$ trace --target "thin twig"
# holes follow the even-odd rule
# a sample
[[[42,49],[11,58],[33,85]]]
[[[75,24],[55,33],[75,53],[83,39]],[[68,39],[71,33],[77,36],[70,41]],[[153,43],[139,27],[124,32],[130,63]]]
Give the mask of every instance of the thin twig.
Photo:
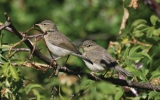
[[[33,49],[30,55],[29,59],[31,59],[36,48],[37,40],[36,36],[34,39]]]
[[[25,38],[23,38],[23,39],[11,46],[9,50],[9,55],[11,51],[14,47],[15,47],[19,45],[24,41],[25,41]]]
[[[64,100],[64,99],[60,92],[61,88],[60,90],[60,86],[59,85],[58,94],[62,100]]]
[[[11,65],[16,67],[23,66],[31,68],[32,67],[33,68],[35,68],[39,70],[43,69],[41,70],[48,68],[48,65],[46,64],[45,64],[34,62],[24,61],[26,62],[18,63],[11,63]],[[4,65],[4,63],[0,62],[0,65]],[[53,69],[54,68],[50,67],[49,68]]]
[[[55,96],[55,95],[58,91],[58,89],[54,86],[52,86],[51,91],[51,96],[50,100],[53,100]]]
[[[11,50],[18,52],[22,51],[25,52],[30,52],[30,49],[26,48],[14,48]]]

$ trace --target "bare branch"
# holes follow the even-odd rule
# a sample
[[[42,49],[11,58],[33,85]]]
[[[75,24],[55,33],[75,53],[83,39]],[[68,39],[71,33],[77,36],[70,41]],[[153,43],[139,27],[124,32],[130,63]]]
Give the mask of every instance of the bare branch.
[[[37,70],[41,70],[49,68],[53,69],[51,68],[53,67],[46,65],[48,64],[36,63],[38,62],[33,62],[25,61],[27,62],[19,63],[12,63],[12,66],[19,67],[19,66],[23,66],[31,68],[36,68]],[[4,65],[1,61],[0,64],[0,65]]]
[[[50,64],[50,63],[52,60],[47,57],[40,52],[39,49],[36,48],[33,53],[34,56],[36,56],[43,61],[48,64]],[[4,28],[7,30],[13,33],[19,37],[20,39],[24,39],[23,38],[24,35],[16,30],[17,29],[13,26],[12,22],[10,26],[11,27]],[[24,42],[28,47],[32,52],[34,48],[30,39],[26,39]],[[55,62],[52,64],[54,68],[56,66],[56,62]],[[7,14],[5,14],[6,18],[6,19],[10,19]]]
[[[30,52],[30,49],[26,48],[14,48],[11,50],[18,52],[22,51],[25,52]]]
[[[160,5],[155,1],[157,0],[144,0],[144,5],[145,3],[148,7],[149,6],[150,9],[154,11],[156,15],[160,18]]]
[[[64,67],[59,66],[59,71],[64,72],[70,74],[76,75],[80,75],[81,77],[86,76],[87,76],[89,80],[90,79],[96,81],[105,81],[110,82],[117,85],[123,86],[127,86],[135,88],[150,90],[153,90],[160,91],[160,86],[157,86],[150,83],[143,83],[131,81],[124,80],[120,79],[116,79],[111,77],[112,78],[107,78],[99,76],[94,76],[88,73],[70,69],[64,66]],[[24,39],[24,42],[28,47],[30,50],[31,51],[33,51],[33,55],[37,57],[42,60],[42,61],[46,63],[47,65],[44,64],[34,63],[28,63],[28,62],[21,65],[23,65],[29,67],[33,67],[37,69],[44,69],[46,68],[55,69],[57,65],[57,63],[51,59],[50,59],[44,55],[38,50],[40,49],[35,48],[34,52],[33,50],[34,48],[30,39],[26,39],[25,41]],[[18,36],[21,40],[24,38],[24,35],[16,30],[16,29],[13,25],[12,23],[7,27],[4,29],[12,33],[13,33]],[[7,14],[5,14],[7,21],[11,22],[10,19]],[[53,65],[52,66],[52,67],[50,66],[46,66],[48,65]],[[12,64],[15,66],[16,66],[16,64]],[[0,64],[2,64],[1,61]]]

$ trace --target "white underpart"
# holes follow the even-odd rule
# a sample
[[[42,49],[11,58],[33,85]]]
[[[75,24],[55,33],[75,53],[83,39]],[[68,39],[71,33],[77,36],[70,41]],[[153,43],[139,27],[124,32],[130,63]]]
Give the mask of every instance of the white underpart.
[[[64,56],[71,54],[71,51],[61,48],[52,44],[47,40],[46,36],[45,35],[44,38],[46,42],[46,44],[49,49],[53,54],[61,57]]]
[[[87,66],[91,71],[96,72],[104,71],[105,70],[104,67],[103,67],[99,65],[94,63],[93,64],[86,62],[88,61],[83,60]]]

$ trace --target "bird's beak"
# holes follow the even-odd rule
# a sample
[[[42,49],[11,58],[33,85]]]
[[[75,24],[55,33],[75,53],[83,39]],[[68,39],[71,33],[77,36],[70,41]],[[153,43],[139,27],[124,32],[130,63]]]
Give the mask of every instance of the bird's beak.
[[[41,24],[35,24],[34,27],[35,29],[41,32],[42,32],[41,28],[40,27]]]
[[[79,47],[83,49],[85,47],[82,45]]]
[[[35,24],[36,26],[40,26],[40,24]]]

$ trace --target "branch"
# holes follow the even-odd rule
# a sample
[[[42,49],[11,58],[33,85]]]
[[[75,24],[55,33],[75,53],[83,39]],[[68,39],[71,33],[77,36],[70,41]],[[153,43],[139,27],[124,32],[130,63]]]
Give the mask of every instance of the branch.
[[[82,76],[80,77],[87,76],[89,80],[90,79],[96,81],[105,81],[110,82],[116,85],[125,86],[127,86],[135,88],[150,90],[153,90],[160,91],[160,87],[155,85],[153,85],[150,83],[143,83],[131,81],[124,80],[120,79],[116,79],[111,77],[112,78],[107,78],[99,76],[94,76],[88,73],[70,69],[64,66],[64,67],[59,66],[59,71],[64,72],[70,74],[79,75]],[[33,50],[34,48],[31,41],[32,40],[26,39],[24,42],[28,47],[31,50],[29,51],[33,51],[33,55],[37,57],[47,64],[48,65],[45,65],[37,63],[31,63],[33,66],[33,64],[39,66],[41,66],[37,68],[39,68],[42,69],[40,67],[46,68],[46,67],[52,69],[56,68],[57,63],[51,59],[50,59],[44,55],[38,50],[40,49],[35,48],[34,52]],[[10,32],[15,34],[16,35],[21,39],[25,38],[24,37],[24,34],[23,34],[19,32],[18,32],[9,19],[10,19],[7,15],[7,14],[5,15],[7,20],[6,21],[10,23],[10,25],[4,28],[1,29],[4,29]],[[52,64],[53,62],[52,67],[47,66],[51,64],[51,62]],[[26,66],[29,64],[27,63],[24,65]],[[5,26],[1,25],[0,28],[3,26],[3,27]],[[1,62],[0,64],[2,64]],[[14,65],[16,65],[15,63]]]
[[[150,9],[154,11],[156,15],[160,18],[160,5],[155,1],[157,0],[144,0],[144,5],[145,3],[148,7],[149,6]]]
[[[37,57],[47,64],[51,64],[52,61],[53,63],[53,61],[44,55],[39,51],[40,50],[36,48],[34,51],[32,50],[34,49],[34,45],[33,47],[32,43],[30,39],[26,39],[24,42],[30,50],[31,51],[33,51],[33,53],[33,55]],[[21,39],[23,39],[25,34],[23,34],[17,31],[16,29],[11,22],[11,20],[6,20],[6,24],[7,22],[11,24],[10,25],[4,29],[10,32],[15,34],[16,35]],[[8,13],[5,13],[6,19],[10,19],[7,14]],[[51,65],[54,67],[56,66],[56,62],[54,61],[55,62]]]
[[[10,24],[10,19],[7,15],[7,13],[4,13],[5,17],[6,17],[6,21],[5,24],[1,25],[0,30],[0,31],[4,29],[10,25],[11,23]]]
[[[20,52],[21,51],[26,52],[30,52],[30,49],[26,48],[13,48],[12,51]]]
[[[53,67],[46,65],[48,64],[44,64],[35,62],[24,61],[26,62],[20,63],[11,63],[12,66],[17,66],[15,67],[24,66],[30,68],[36,68],[38,70],[46,71],[46,69],[51,68]],[[1,61],[0,64],[0,65],[4,65]]]

